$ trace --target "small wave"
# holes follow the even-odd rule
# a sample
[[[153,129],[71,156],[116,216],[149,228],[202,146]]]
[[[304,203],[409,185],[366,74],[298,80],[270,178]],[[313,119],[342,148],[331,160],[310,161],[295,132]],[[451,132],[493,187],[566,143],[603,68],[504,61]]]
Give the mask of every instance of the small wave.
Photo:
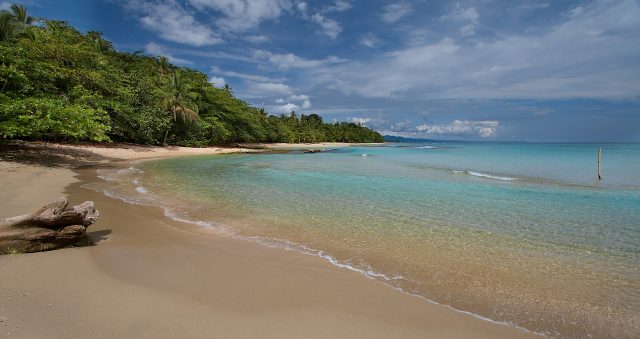
[[[498,176],[484,173],[480,172],[465,170],[459,170],[451,169],[451,173],[454,174],[467,174],[472,176],[485,178],[503,181],[510,181],[517,180],[517,178],[502,176]]]
[[[341,268],[350,270],[362,274],[368,278],[373,279],[381,279],[385,281],[406,280],[403,276],[397,275],[389,276],[383,273],[375,271],[368,265],[364,264],[357,265],[353,264],[349,261],[341,261],[323,251],[312,248],[305,245],[285,240],[269,238],[257,236],[245,236],[234,234],[233,237],[237,239],[251,241],[267,247],[282,249],[288,251],[292,251],[307,255],[318,257],[325,260],[335,266]]]
[[[145,172],[141,170],[132,166],[131,166],[127,168],[120,169],[115,173],[119,174],[138,174],[143,173]]]
[[[121,200],[128,203],[135,205],[152,205],[145,199],[141,199],[135,198],[130,195],[123,194],[116,191],[105,188],[98,185],[86,184],[81,187],[88,189],[101,193],[109,197]]]
[[[434,146],[424,145],[426,146],[420,146],[414,147],[417,149],[436,149],[436,147]]]
[[[486,178],[504,181],[509,181],[516,180],[516,178],[499,176],[492,175],[479,172],[471,171],[466,171],[466,173],[473,176]]]
[[[204,229],[214,230],[228,236],[235,237],[235,232],[230,226],[219,223],[201,220],[197,220],[191,219],[182,215],[182,213],[178,213],[175,209],[168,207],[164,205],[156,205],[162,208],[165,216],[175,221],[196,225]]]
[[[98,175],[97,177],[107,182],[110,182],[115,180],[112,177],[104,175]]]

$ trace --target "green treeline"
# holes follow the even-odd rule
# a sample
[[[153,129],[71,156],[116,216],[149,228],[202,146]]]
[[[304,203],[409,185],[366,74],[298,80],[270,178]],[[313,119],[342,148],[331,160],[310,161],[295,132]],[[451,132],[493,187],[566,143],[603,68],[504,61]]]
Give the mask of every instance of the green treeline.
[[[128,53],[115,51],[110,42],[103,39],[100,32],[81,33],[65,22],[30,17],[23,6],[13,5],[10,11],[0,12],[0,137],[7,139],[16,138],[32,140],[77,141],[114,141],[147,144],[169,144],[189,146],[201,146],[242,142],[382,142],[383,138],[379,133],[353,123],[324,123],[321,117],[315,114],[298,116],[294,111],[287,115],[273,116],[233,96],[230,88],[219,89],[210,84],[204,73],[170,64],[166,58],[145,56],[138,52]]]

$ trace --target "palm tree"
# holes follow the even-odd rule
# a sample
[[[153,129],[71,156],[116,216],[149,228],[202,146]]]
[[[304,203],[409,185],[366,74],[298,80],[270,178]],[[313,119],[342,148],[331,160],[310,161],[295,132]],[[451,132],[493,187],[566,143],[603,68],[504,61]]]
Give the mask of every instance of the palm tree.
[[[106,52],[113,51],[113,48],[112,43],[102,38],[102,33],[100,32],[95,31],[91,31],[87,33],[87,35],[91,40],[93,44],[95,49],[99,52]]]
[[[195,121],[198,117],[197,106],[193,101],[198,97],[197,93],[193,91],[190,84],[185,81],[184,75],[180,70],[176,70],[169,76],[169,82],[167,86],[167,91],[168,95],[166,101],[166,105],[168,109],[172,114],[174,121],[176,121],[179,116],[182,121]]]
[[[36,36],[35,32],[31,31],[30,26],[41,19],[34,17],[28,15],[26,7],[22,5],[12,4],[9,11],[4,10],[0,12],[0,41],[6,41],[19,36],[24,36],[35,41]]]
[[[5,11],[0,11],[0,41],[5,41],[9,40],[13,38],[17,35],[19,27],[15,19],[9,12]]]
[[[229,84],[225,84],[224,86],[224,90],[229,94],[233,93],[232,92],[232,89]]]
[[[160,56],[157,60],[158,64],[158,68],[159,78],[161,80],[163,76],[164,76],[170,73],[171,68],[171,64],[169,62],[168,58],[164,57],[165,56]]]
[[[190,84],[185,81],[184,74],[179,70],[175,70],[170,75],[166,88],[167,95],[164,103],[166,108],[170,113],[174,121],[178,121],[178,117],[184,122],[194,122],[198,117],[197,106],[193,101],[198,97],[197,93],[193,91]],[[172,127],[170,126],[165,132],[163,143],[165,145],[169,133]]]
[[[12,4],[10,8],[11,8],[11,13],[18,23],[24,27],[33,25],[33,24],[39,20],[38,18],[30,16],[27,14],[27,10],[25,6],[16,4]]]

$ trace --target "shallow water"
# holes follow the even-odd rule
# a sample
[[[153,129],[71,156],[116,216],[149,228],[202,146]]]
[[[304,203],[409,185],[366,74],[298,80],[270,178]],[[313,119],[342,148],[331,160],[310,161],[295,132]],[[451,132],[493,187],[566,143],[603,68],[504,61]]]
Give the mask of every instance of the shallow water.
[[[497,321],[506,322],[546,334],[567,337],[640,337],[640,144],[603,144],[602,181],[595,179],[597,145],[577,144],[452,143],[390,144],[383,147],[352,147],[329,153],[301,154],[262,154],[198,156],[151,161],[126,169],[102,171],[105,184],[92,187],[133,202],[165,206],[172,217],[189,220],[239,236],[322,256],[336,264],[354,269],[408,292]]]

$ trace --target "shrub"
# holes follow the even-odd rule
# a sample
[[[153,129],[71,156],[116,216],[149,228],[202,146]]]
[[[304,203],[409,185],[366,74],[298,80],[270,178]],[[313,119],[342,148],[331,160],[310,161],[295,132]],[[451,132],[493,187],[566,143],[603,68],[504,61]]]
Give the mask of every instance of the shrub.
[[[108,118],[103,110],[91,108],[78,104],[71,104],[66,99],[50,98],[39,98],[9,99],[5,96],[0,102],[0,134],[4,138],[18,138],[52,140],[74,140],[110,141],[106,134],[109,128],[105,123]]]

